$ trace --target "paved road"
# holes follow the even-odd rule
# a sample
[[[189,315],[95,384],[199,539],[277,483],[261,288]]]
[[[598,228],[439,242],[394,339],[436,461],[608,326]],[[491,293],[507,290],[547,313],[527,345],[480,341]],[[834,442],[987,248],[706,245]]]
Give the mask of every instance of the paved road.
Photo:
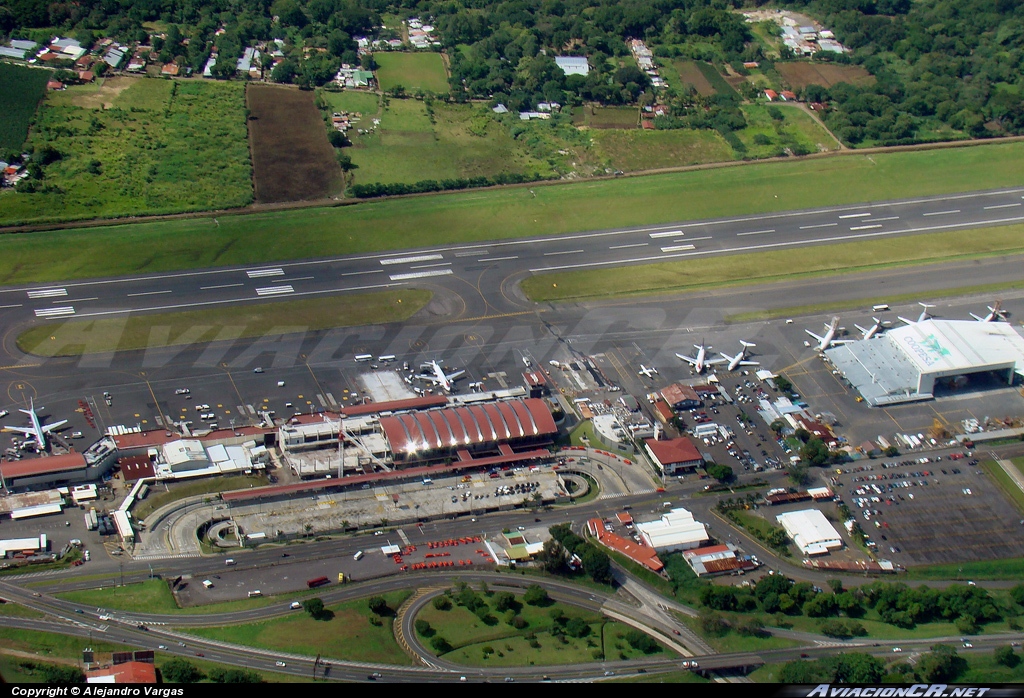
[[[528,274],[577,269],[591,269],[907,235],[1024,222],[1024,187],[1002,190],[877,203],[619,229],[589,231],[542,238],[501,241],[243,267],[225,268],[0,288],[0,307],[9,322],[31,318],[106,317],[132,312],[183,310],[287,298],[303,298],[416,285],[438,285],[461,295],[470,314],[500,313],[523,308],[513,284]]]

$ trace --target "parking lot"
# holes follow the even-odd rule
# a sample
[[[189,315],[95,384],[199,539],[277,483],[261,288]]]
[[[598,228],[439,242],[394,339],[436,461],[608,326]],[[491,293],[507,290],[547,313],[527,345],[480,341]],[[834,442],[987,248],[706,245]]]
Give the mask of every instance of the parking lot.
[[[1019,513],[980,469],[971,465],[976,460],[966,457],[953,460],[947,455],[936,461],[934,456],[900,460],[872,461],[867,464],[842,467],[843,473],[835,475],[835,480],[843,485],[837,491],[855,514],[856,520],[876,544],[878,555],[906,566],[1024,556],[1024,532]]]

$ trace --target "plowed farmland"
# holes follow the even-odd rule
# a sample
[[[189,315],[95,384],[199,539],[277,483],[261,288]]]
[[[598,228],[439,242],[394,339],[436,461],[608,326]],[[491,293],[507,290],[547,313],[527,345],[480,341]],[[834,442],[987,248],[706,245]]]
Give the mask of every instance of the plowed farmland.
[[[249,122],[249,135],[253,161],[255,198],[260,204],[324,198],[338,192],[342,182],[342,174],[334,155],[334,150],[327,139],[326,128],[314,103],[314,93],[279,87],[252,85],[247,90],[247,102],[251,115]]]
[[[776,63],[775,67],[792,89],[798,90],[812,84],[828,87],[841,82],[845,82],[855,85],[862,85],[874,83],[874,77],[860,66],[808,63]]]

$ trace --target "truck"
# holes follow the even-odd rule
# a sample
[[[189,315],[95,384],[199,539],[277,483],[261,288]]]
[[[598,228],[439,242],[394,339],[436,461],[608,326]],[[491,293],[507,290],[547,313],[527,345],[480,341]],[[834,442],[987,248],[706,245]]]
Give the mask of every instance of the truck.
[[[330,578],[323,576],[308,580],[307,581],[307,587],[311,589],[317,588],[326,585],[330,583]]]
[[[148,495],[150,490],[148,484],[143,484],[140,488],[137,494],[137,499],[141,500],[145,499]]]

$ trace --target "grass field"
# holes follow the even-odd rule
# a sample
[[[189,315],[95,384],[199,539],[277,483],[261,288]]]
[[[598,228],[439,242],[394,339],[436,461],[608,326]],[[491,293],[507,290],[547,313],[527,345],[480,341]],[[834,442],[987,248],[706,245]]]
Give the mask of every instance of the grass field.
[[[869,85],[874,83],[875,79],[867,70],[859,66],[812,62],[802,62],[784,63],[780,62],[775,64],[775,68],[794,91],[813,84],[829,87],[840,82],[845,82],[855,85]]]
[[[738,95],[735,90],[718,71],[714,65],[704,62],[696,62],[696,67],[718,94],[736,96]]]
[[[136,79],[114,96],[111,108],[104,109],[46,102],[40,107],[28,142],[35,147],[49,145],[59,153],[59,159],[44,167],[45,177],[31,193],[22,182],[15,191],[0,195],[0,224],[161,213],[241,206],[252,201],[251,167],[247,142],[242,83],[213,81],[191,82]]]
[[[6,602],[0,605],[0,616],[28,618],[42,618],[46,615],[39,611],[11,602]]]
[[[711,680],[705,678],[699,674],[689,671],[671,671],[667,672],[651,672],[643,674],[635,674],[628,676],[622,676],[605,680],[601,683],[625,684],[630,683],[665,683],[678,684],[682,683],[689,684],[706,684],[711,683]]]
[[[375,93],[349,90],[341,92],[334,92],[321,89],[317,92],[319,97],[330,106],[332,111],[340,111],[357,112],[362,115],[363,121],[357,124],[357,128],[371,125],[369,120],[378,113],[380,106],[380,96]]]
[[[447,94],[450,90],[441,54],[430,52],[413,53],[384,52],[373,54],[378,66],[376,73],[381,90],[388,91],[399,85],[405,88],[408,93],[413,93],[419,89],[437,94]]]
[[[156,578],[145,582],[110,588],[92,589],[58,593],[56,597],[86,606],[109,608],[129,611],[143,609],[150,613],[166,613],[178,611],[179,608],[165,581]]]
[[[694,632],[705,640],[712,648],[721,653],[738,653],[767,651],[797,647],[805,643],[792,639],[767,635],[763,637],[745,636],[731,630],[721,637],[709,636],[702,631],[699,619],[681,614],[676,614],[680,621],[685,624]]]
[[[715,87],[708,79],[695,61],[685,60],[675,60],[672,65],[678,75],[682,85],[691,85],[702,96],[706,97],[714,95],[716,91]]]
[[[240,304],[203,310],[139,315],[131,317],[43,324],[29,329],[18,337],[17,343],[22,352],[42,356],[66,356],[187,345],[213,341],[218,337],[247,338],[274,334],[304,332],[341,327],[405,321],[428,303],[433,293],[423,290],[403,289],[393,291],[333,296],[295,301],[260,304]]]
[[[676,130],[597,130],[592,133],[595,149],[616,168],[626,172],[735,160],[735,154],[719,133],[709,130],[680,129]]]
[[[0,113],[4,114],[0,122],[0,153],[20,149],[27,137],[29,128],[38,106],[45,93],[47,80],[52,73],[47,70],[30,68],[25,66],[0,63]]]
[[[173,483],[167,491],[152,491],[148,497],[137,504],[132,511],[133,518],[143,520],[153,512],[169,503],[192,496],[215,493],[256,486],[266,486],[270,481],[264,476],[233,475],[225,477],[209,478]]]
[[[735,132],[747,148],[747,157],[756,158],[773,157],[782,154],[782,148],[798,145],[804,148],[806,152],[816,152],[839,149],[839,143],[807,113],[797,106],[789,105],[776,105],[785,120],[778,122],[772,119],[766,105],[743,105],[742,110],[747,122],[747,127]],[[764,143],[765,138],[770,142]]]
[[[674,290],[686,290],[734,283],[759,282],[810,275],[846,273],[884,266],[926,262],[984,255],[1017,253],[1024,250],[1024,225],[986,228],[984,237],[971,230],[946,232],[881,240],[706,258],[697,257],[688,260],[639,266],[545,274],[530,277],[521,284],[523,289],[533,301],[555,301],[590,297],[650,293]],[[964,255],[962,250],[971,250],[971,255]]]
[[[381,123],[376,132],[367,134],[349,134],[354,146],[344,149],[358,167],[353,173],[355,183],[372,183],[415,182],[426,179],[436,180],[485,176],[514,172],[528,174],[550,171],[550,166],[534,158],[498,123],[493,120],[486,109],[465,105],[432,104],[434,118],[432,122],[424,102],[410,99],[390,99],[380,115]],[[371,126],[365,115],[359,126]]]
[[[452,243],[558,234],[575,231],[828,206],[840,204],[1021,185],[1024,181],[1024,142],[960,148],[787,161],[633,178],[621,178],[533,188],[510,188],[379,201],[352,206],[220,216],[216,225],[209,217],[10,236],[0,238],[0,284],[131,274],[294,259]],[[971,244],[985,240],[976,236]]]
[[[943,564],[913,567],[909,568],[906,574],[906,579],[921,580],[944,580],[948,579],[969,580],[1017,580],[1024,579],[1024,558],[1011,558],[1009,559]]]
[[[639,116],[637,108],[625,107],[603,107],[591,105],[584,105],[573,110],[572,120],[574,125],[597,129],[636,129],[639,125]]]
[[[381,626],[370,624],[371,613],[365,598],[326,607],[333,614],[326,620],[317,620],[302,612],[280,619],[214,628],[191,629],[191,633],[210,639],[266,649],[314,656],[321,653],[327,658],[400,665],[409,665],[413,661],[401,649],[393,635],[391,618],[385,617]],[[382,594],[392,609],[397,609],[412,591],[401,591]]]

